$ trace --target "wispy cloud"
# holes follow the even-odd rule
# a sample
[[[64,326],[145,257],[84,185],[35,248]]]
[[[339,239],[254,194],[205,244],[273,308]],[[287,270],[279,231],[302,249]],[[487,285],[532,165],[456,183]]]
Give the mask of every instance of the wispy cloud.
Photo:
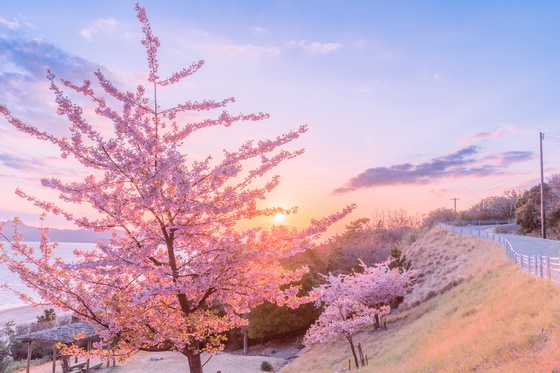
[[[5,18],[0,16],[0,25],[2,25],[6,27],[11,30],[17,30],[21,28],[20,24],[17,19],[13,18],[13,20],[12,21],[8,20]]]
[[[4,167],[17,170],[25,170],[23,171],[29,170],[40,169],[46,166],[46,163],[38,159],[28,159],[6,153],[0,153],[0,164]]]
[[[215,35],[205,30],[199,29],[190,29],[178,39],[183,51],[196,51],[197,54],[212,55],[217,60],[224,57],[226,55],[231,57],[242,58],[247,57],[253,59],[279,56],[282,52],[282,48],[273,44],[260,43],[259,41],[249,42],[240,42],[229,37],[223,37]],[[259,27],[253,27],[248,29],[254,36],[259,37],[267,31]]]
[[[370,168],[352,178],[343,186],[335,190],[334,194],[341,194],[364,188],[380,187],[398,185],[416,185],[427,184],[443,178],[452,177],[483,176],[490,176],[504,173],[504,168],[516,163],[526,161],[533,158],[533,153],[528,151],[511,151],[496,155],[484,155],[480,157],[481,148],[476,146],[470,146],[447,155],[433,159],[427,162],[416,164],[407,163],[385,167]]]
[[[515,133],[517,131],[515,127],[510,126],[508,127],[501,127],[493,131],[482,131],[470,136],[461,139],[456,143],[461,144],[467,144],[487,139],[491,139],[495,140],[500,139],[504,137],[504,135]]]
[[[272,57],[277,56],[281,54],[280,48],[272,46],[261,46],[250,44],[226,44],[221,47],[221,51],[230,55],[248,55],[253,57],[268,56]]]
[[[450,191],[444,188],[439,188],[441,189],[434,189],[430,190],[430,193],[434,195],[435,197],[439,198],[448,194],[449,192]]]
[[[59,118],[56,114],[52,93],[48,89],[49,83],[46,77],[48,69],[52,70],[56,75],[78,82],[92,75],[99,65],[66,52],[52,44],[39,40],[34,40],[0,37],[0,102],[6,104],[12,112],[30,122],[35,123],[42,123],[45,129],[58,135],[62,129],[56,124]]]
[[[332,52],[342,48],[342,44],[337,42],[338,43],[329,43],[313,42],[309,42],[306,40],[291,40],[288,44],[289,47],[299,47],[303,49],[312,54],[316,54],[320,53],[323,54]]]
[[[85,40],[89,41],[93,40],[93,35],[102,33],[106,34],[110,34],[115,32],[117,28],[117,21],[111,17],[107,19],[100,19],[96,20],[92,26],[83,29],[78,32]]]
[[[4,79],[9,78],[11,74],[16,74],[18,78],[38,78],[44,80],[48,69],[52,69],[55,73],[62,70],[67,78],[72,78],[76,73],[83,78],[83,73],[85,68],[89,73],[99,66],[74,55],[69,54],[52,44],[37,40],[23,40],[19,39],[0,38],[0,58],[5,66],[9,66],[18,67],[10,71],[0,71],[4,77]]]
[[[250,27],[249,30],[253,36],[259,37],[263,36],[266,32],[266,28],[265,30],[264,28],[257,26],[253,27]]]
[[[493,157],[495,160],[497,165],[504,167],[506,167],[512,164],[526,161],[534,158],[535,156],[533,152],[527,151],[510,151],[499,154]]]
[[[46,176],[51,177],[72,178],[84,176],[87,170],[77,170],[72,164],[63,159],[50,149],[44,148],[44,152],[39,155],[20,156],[20,151],[13,151],[7,150],[0,153],[0,179],[5,179],[12,180],[16,177],[21,180],[25,180],[34,184],[42,177]],[[35,146],[42,146],[34,139],[30,139],[30,145],[32,141]]]

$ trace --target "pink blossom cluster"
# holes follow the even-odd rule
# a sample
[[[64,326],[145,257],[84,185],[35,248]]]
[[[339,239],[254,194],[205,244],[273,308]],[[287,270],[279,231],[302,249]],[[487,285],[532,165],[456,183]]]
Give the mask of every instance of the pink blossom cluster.
[[[348,297],[343,297],[328,305],[315,324],[313,324],[305,335],[304,342],[306,346],[323,343],[330,340],[338,340],[341,336],[351,340],[354,335],[364,330],[365,326],[371,321],[371,310],[363,304]]]

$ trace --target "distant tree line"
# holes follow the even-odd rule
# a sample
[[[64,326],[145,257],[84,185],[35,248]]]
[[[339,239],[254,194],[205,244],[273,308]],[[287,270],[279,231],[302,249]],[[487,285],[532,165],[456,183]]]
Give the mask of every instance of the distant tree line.
[[[527,190],[521,191],[508,191],[499,196],[484,197],[480,202],[473,204],[465,210],[456,212],[452,209],[444,208],[435,209],[424,216],[423,227],[431,227],[440,223],[459,221],[469,222],[476,221],[489,221],[494,220],[509,221],[518,225],[518,233],[525,235],[536,236],[541,235],[541,184],[539,183]],[[554,174],[546,180],[543,186],[545,206],[545,217],[547,238],[560,239],[560,174]]]

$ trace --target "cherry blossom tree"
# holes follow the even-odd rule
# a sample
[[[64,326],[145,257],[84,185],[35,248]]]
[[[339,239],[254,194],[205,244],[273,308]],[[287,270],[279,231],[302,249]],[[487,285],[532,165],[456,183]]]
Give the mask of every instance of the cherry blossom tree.
[[[304,339],[305,345],[312,345],[322,343],[342,337],[346,338],[350,344],[356,366],[358,368],[358,361],[353,340],[354,335],[364,330],[369,323],[372,317],[378,318],[387,315],[390,311],[390,304],[399,297],[403,296],[411,290],[415,270],[401,271],[389,268],[390,260],[370,267],[360,261],[362,272],[355,272],[351,274],[331,275],[325,276],[326,282],[316,289],[312,296],[318,297],[316,304],[325,306],[324,312],[320,315],[318,320],[308,330]]]
[[[410,291],[413,284],[416,271],[412,270],[405,270],[397,268],[390,269],[391,260],[369,267],[362,262],[360,264],[364,272],[354,274],[355,287],[355,291],[354,295],[359,302],[369,307],[376,308],[390,305],[398,299],[403,297]],[[379,329],[380,323],[381,313],[374,313],[374,327]]]
[[[327,306],[316,322],[309,328],[304,338],[304,344],[307,346],[323,343],[343,337],[347,339],[350,344],[356,367],[359,367],[355,346],[353,340],[354,335],[362,331],[364,331],[371,317],[372,310],[363,304],[348,297],[343,297],[337,299]],[[389,313],[388,307],[384,307],[374,312]]]
[[[312,298],[297,298],[297,287],[289,286],[308,271],[305,267],[290,271],[281,267],[280,260],[306,250],[328,227],[348,214],[354,206],[319,220],[312,220],[308,227],[300,230],[279,226],[268,229],[239,227],[239,222],[280,213],[295,213],[297,208],[261,207],[267,195],[279,184],[279,176],[269,174],[278,164],[301,154],[303,150],[289,151],[284,147],[306,132],[307,126],[303,126],[272,139],[244,142],[236,150],[224,151],[223,156],[197,158],[184,152],[190,135],[206,128],[231,125],[243,121],[262,121],[268,114],[230,114],[223,108],[235,99],[187,101],[166,109],[159,106],[157,93],[166,86],[178,83],[199,70],[204,65],[201,61],[161,79],[157,54],[160,41],[153,33],[144,8],[137,5],[135,9],[143,31],[148,64],[147,82],[151,95],[142,84],[132,91],[118,89],[101,70],[95,72],[96,84],[84,79],[83,84],[56,78],[54,71],[48,73],[59,114],[69,119],[70,137],[58,137],[15,117],[5,105],[0,105],[0,113],[18,130],[59,147],[62,158],[73,157],[91,174],[80,181],[64,182],[56,178],[42,178],[42,185],[57,191],[63,203],[89,205],[98,213],[94,216],[78,216],[62,205],[30,195],[19,189],[15,192],[48,213],[61,215],[79,227],[99,231],[113,231],[113,239],[107,243],[97,242],[95,250],[75,251],[76,261],[68,264],[56,255],[57,244],[48,241],[48,229],[43,229],[39,253],[25,243],[17,231],[0,257],[40,299],[20,294],[29,304],[46,304],[72,313],[78,318],[98,325],[101,340],[91,354],[106,358],[125,359],[140,350],[151,351],[176,350],[187,357],[191,373],[202,373],[201,351],[213,353],[223,348],[224,332],[247,324],[242,315],[265,300],[294,307]],[[93,114],[67,95],[66,91],[91,100],[95,109]],[[223,109],[215,118],[187,121],[189,113],[203,113]],[[113,132],[101,131],[96,123],[112,122]],[[66,353],[80,353],[76,348],[68,348]],[[119,112],[114,103],[123,107]]]

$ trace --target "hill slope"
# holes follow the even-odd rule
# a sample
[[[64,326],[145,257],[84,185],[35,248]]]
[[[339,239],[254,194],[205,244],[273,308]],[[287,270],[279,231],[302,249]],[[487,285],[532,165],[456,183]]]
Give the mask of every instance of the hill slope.
[[[369,366],[361,368],[359,372],[448,372],[469,371],[492,372],[551,372],[560,370],[560,286],[531,276],[520,271],[506,260],[502,248],[493,242],[465,236],[454,235],[442,229],[433,229],[404,251],[413,262],[413,266],[421,272],[417,288],[405,301],[399,313],[390,317],[388,330],[380,332],[365,332],[355,338],[355,343],[361,343],[369,361]],[[343,339],[339,342],[307,349],[300,358],[282,369],[281,373],[304,372],[340,372],[348,369],[348,360],[351,356],[348,343]]]

